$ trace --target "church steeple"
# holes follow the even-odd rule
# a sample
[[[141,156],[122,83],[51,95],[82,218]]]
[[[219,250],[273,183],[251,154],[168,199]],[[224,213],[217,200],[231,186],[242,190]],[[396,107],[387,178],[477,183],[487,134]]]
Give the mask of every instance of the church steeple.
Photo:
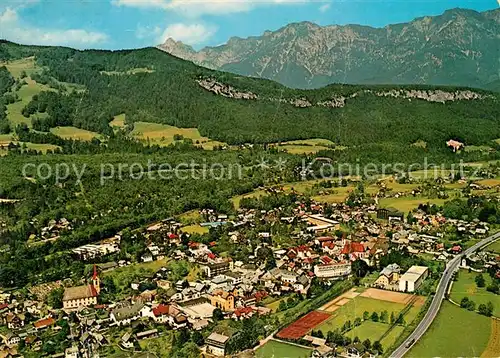
[[[94,287],[98,295],[100,292],[100,279],[98,275],[96,266],[94,263],[93,269],[92,284]]]

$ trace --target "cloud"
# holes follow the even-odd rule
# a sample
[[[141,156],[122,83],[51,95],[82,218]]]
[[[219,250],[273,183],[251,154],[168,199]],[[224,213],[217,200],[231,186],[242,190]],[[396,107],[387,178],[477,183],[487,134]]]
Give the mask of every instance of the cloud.
[[[108,36],[104,33],[87,31],[82,29],[68,29],[64,30],[36,28],[21,23],[17,11],[11,8],[6,8],[0,15],[0,37],[12,41],[25,44],[52,45],[69,45],[78,47],[92,45],[98,43],[104,42],[108,40]]]
[[[207,40],[214,35],[217,30],[215,26],[207,26],[199,23],[193,24],[189,24],[177,23],[168,26],[164,31],[160,37],[158,42],[162,43],[165,42],[169,37],[177,41],[181,41],[186,44],[193,45],[199,44]]]
[[[138,25],[136,30],[135,32],[136,38],[140,39],[144,39],[153,37],[157,38],[162,32],[162,29],[158,26],[146,26]]]
[[[319,7],[319,11],[323,13],[324,13],[330,9],[331,5],[332,4],[328,3],[326,4],[325,4]]]
[[[111,0],[112,4],[116,6],[123,6],[140,8],[145,9],[162,9],[168,11],[174,11],[184,16],[193,18],[205,15],[222,15],[248,11],[258,6],[269,5],[274,5],[295,4],[308,2],[313,0]]]

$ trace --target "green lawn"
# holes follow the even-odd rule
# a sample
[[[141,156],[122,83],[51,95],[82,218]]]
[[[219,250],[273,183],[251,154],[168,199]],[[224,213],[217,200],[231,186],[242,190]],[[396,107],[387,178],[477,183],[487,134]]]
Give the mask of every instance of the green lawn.
[[[376,341],[380,341],[384,348],[390,347],[396,340],[403,331],[404,327],[400,326],[396,326],[382,341],[381,338],[387,331],[391,325],[383,323],[370,321],[365,321],[359,326],[346,333],[346,337],[347,336],[353,339],[357,336],[362,341],[369,339],[372,343]]]
[[[368,313],[376,312],[380,315],[382,311],[387,310],[390,317],[392,311],[396,315],[404,309],[405,305],[403,304],[384,301],[358,296],[347,303],[340,308],[333,312],[332,317],[315,329],[321,330],[325,334],[329,331],[333,331],[336,329],[341,329],[344,323],[348,320],[350,320],[352,324],[357,317],[362,318],[365,311],[370,312]],[[415,318],[418,313],[419,309],[418,307],[412,307],[405,316],[405,321],[410,322]]]
[[[304,347],[301,347],[279,341],[273,340],[269,340],[264,346],[260,347],[256,350],[255,355],[258,358],[303,358],[311,356],[312,350]]]
[[[472,272],[470,273],[466,270],[460,270],[459,273],[458,280],[453,283],[451,295],[451,299],[458,303],[465,297],[467,297],[476,303],[476,310],[479,304],[485,304],[490,300],[494,306],[494,316],[500,316],[500,296],[487,291],[485,288],[492,283],[491,278],[487,273],[483,273],[483,277],[485,278],[486,286],[482,288],[478,288],[474,280],[479,274]]]
[[[444,302],[440,312],[430,328],[422,338],[406,356],[411,357],[476,357],[480,356],[487,346],[490,337],[491,323],[491,319],[487,317],[465,310],[448,302]]]

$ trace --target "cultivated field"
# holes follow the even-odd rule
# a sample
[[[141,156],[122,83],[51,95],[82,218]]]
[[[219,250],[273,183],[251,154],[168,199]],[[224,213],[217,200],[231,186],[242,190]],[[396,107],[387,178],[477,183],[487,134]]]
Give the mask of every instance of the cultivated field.
[[[70,126],[61,127],[51,128],[50,132],[64,139],[69,139],[87,141],[89,141],[96,137],[100,136],[97,133],[78,128]]]
[[[487,186],[491,187],[500,186],[500,179],[497,179],[494,178],[490,179],[485,179],[477,181],[476,183],[480,185]]]
[[[312,311],[299,319],[280,331],[277,335],[278,338],[289,339],[298,339],[302,337],[306,334],[312,329],[319,325],[322,322],[330,318],[330,315],[327,313],[316,311]]]
[[[283,357],[292,358],[305,358],[311,356],[312,350],[307,348],[275,340],[269,340],[266,344],[256,350],[255,355],[258,358],[279,358]]]
[[[494,306],[494,315],[498,317],[500,316],[500,296],[486,290],[487,286],[491,284],[491,278],[487,273],[483,273],[484,279],[485,277],[486,287],[479,288],[476,284],[474,280],[479,274],[473,272],[469,273],[467,270],[460,270],[458,280],[453,283],[451,294],[451,299],[458,303],[465,297],[469,298],[476,303],[476,310],[479,304],[485,304],[490,300]]]
[[[463,309],[445,301],[443,304],[439,313],[429,329],[406,356],[411,357],[478,357],[485,351],[489,343],[492,323],[493,319]]]

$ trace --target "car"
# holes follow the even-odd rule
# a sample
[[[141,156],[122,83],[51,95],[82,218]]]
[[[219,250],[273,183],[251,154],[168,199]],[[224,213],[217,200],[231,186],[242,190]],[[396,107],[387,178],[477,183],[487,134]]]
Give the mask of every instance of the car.
[[[413,339],[410,340],[405,346],[405,348],[410,348],[413,344],[415,341],[414,337]]]

